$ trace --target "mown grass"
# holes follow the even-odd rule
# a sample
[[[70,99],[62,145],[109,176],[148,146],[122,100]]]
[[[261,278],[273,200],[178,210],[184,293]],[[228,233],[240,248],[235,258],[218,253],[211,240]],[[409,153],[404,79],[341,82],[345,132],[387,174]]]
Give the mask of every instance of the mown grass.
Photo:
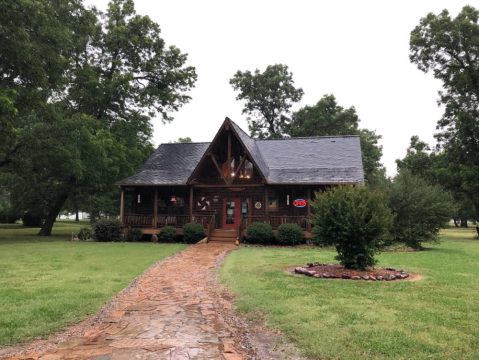
[[[267,326],[283,331],[308,356],[315,359],[479,359],[479,240],[474,240],[474,230],[446,230],[442,232],[440,244],[427,246],[427,250],[419,252],[384,253],[379,256],[380,266],[390,266],[404,269],[424,276],[421,281],[376,282],[316,279],[288,274],[287,269],[313,261],[334,262],[335,252],[330,249],[306,248],[276,248],[244,247],[228,256],[221,270],[221,278],[237,295],[237,308],[252,318],[263,316]]]
[[[97,312],[104,303],[127,285],[153,263],[183,249],[185,245],[179,244],[124,243],[70,242],[72,232],[77,232],[86,223],[61,222],[55,224],[52,237],[37,237],[38,228],[24,228],[20,225],[0,225],[0,346],[27,340],[33,337],[48,334]]]

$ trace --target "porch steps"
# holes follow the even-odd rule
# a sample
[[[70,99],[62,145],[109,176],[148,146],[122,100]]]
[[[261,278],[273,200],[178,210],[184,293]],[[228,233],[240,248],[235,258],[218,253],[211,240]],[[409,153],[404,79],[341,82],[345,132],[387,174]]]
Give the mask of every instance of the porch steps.
[[[214,229],[211,236],[208,240],[208,242],[225,243],[233,243],[236,241],[237,237],[237,230]]]

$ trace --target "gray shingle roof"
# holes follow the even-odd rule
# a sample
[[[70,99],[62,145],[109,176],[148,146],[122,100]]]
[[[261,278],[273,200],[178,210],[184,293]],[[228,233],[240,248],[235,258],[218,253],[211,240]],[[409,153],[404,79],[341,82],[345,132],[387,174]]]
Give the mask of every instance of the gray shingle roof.
[[[258,140],[256,143],[269,169],[268,183],[274,184],[295,183],[315,183],[353,183],[362,182],[364,178],[359,136],[333,136],[329,137],[296,138],[275,140]]]
[[[361,155],[360,141],[358,136],[342,136],[299,138],[272,140],[255,140],[251,138],[235,123],[231,122],[237,134],[270,184],[323,184],[360,183],[364,181],[364,176]],[[189,177],[211,143],[199,143],[181,144],[161,144],[137,174],[120,181],[117,185],[186,185]]]
[[[173,143],[169,144],[161,144],[141,168],[138,173],[134,175],[122,180],[117,183],[119,185],[185,185],[188,178],[198,163],[203,154],[209,146],[209,143]]]

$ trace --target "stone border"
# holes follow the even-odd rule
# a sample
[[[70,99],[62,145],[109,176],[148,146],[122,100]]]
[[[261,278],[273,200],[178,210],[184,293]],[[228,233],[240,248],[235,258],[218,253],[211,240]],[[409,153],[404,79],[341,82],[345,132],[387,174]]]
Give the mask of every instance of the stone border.
[[[389,273],[382,275],[373,275],[369,274],[374,271],[353,271],[359,273],[363,272],[368,273],[363,275],[353,275],[347,274],[348,270],[346,270],[340,274],[336,272],[319,272],[311,268],[323,266],[337,266],[337,264],[308,263],[305,267],[298,267],[294,268],[294,273],[308,276],[317,278],[332,279],[357,280],[376,281],[384,281],[403,280],[409,278],[410,274],[401,269],[402,270],[397,270],[393,268],[388,267],[383,269],[377,269],[389,272]]]

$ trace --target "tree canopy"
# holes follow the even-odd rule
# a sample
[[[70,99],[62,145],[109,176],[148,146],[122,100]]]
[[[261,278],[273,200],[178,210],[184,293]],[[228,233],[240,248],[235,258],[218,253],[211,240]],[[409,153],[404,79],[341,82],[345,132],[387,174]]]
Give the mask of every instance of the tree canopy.
[[[191,138],[187,136],[188,137],[180,137],[174,142],[177,143],[191,143],[193,142]]]
[[[290,120],[291,108],[294,103],[300,101],[303,95],[303,90],[294,86],[293,76],[286,65],[280,64],[269,65],[263,73],[258,68],[252,73],[249,71],[239,71],[230,79],[230,83],[236,91],[240,91],[236,100],[244,100],[243,114],[248,114],[247,118],[250,132],[253,137],[257,137],[261,139],[272,138],[281,138],[285,133]]]
[[[470,200],[464,193],[462,189],[461,178],[455,172],[456,164],[450,162],[447,153],[441,149],[432,149],[427,143],[423,141],[417,136],[412,136],[406,155],[403,159],[396,160],[399,175],[406,173],[421,178],[430,185],[443,187],[442,193],[446,190],[452,195],[455,205],[455,210],[449,214],[454,218],[456,224],[458,218],[463,226],[467,226],[467,220],[475,217],[474,207]]]
[[[105,14],[84,7],[81,1],[20,0],[22,2],[3,0],[0,22],[11,27],[9,32],[0,32],[0,45],[7,45],[0,56],[0,66],[3,76],[0,80],[0,103],[9,105],[1,108],[2,132],[9,132],[8,143],[0,145],[0,167],[2,172],[9,173],[11,199],[21,211],[36,209],[46,220],[40,234],[49,235],[53,222],[68,198],[74,195],[81,203],[81,208],[93,214],[107,214],[117,207],[117,193],[114,182],[136,170],[151,152],[152,120],[157,117],[162,121],[172,121],[171,113],[190,100],[186,92],[193,86],[196,80],[195,68],[186,65],[187,56],[174,46],[167,47],[160,35],[160,27],[148,17],[136,14],[132,0],[111,0]],[[25,64],[17,62],[22,50],[27,54]],[[19,51],[14,45],[18,42]]]
[[[437,124],[439,132],[437,136],[440,146],[444,149],[451,174],[456,178],[461,190],[474,205],[477,219],[479,219],[479,158],[479,102],[479,11],[470,6],[465,6],[455,18],[451,17],[448,11],[444,10],[438,15],[431,13],[421,19],[419,25],[412,31],[410,41],[410,59],[421,71],[433,73],[434,77],[442,81],[443,89],[439,94],[439,101],[445,108],[444,114]]]

